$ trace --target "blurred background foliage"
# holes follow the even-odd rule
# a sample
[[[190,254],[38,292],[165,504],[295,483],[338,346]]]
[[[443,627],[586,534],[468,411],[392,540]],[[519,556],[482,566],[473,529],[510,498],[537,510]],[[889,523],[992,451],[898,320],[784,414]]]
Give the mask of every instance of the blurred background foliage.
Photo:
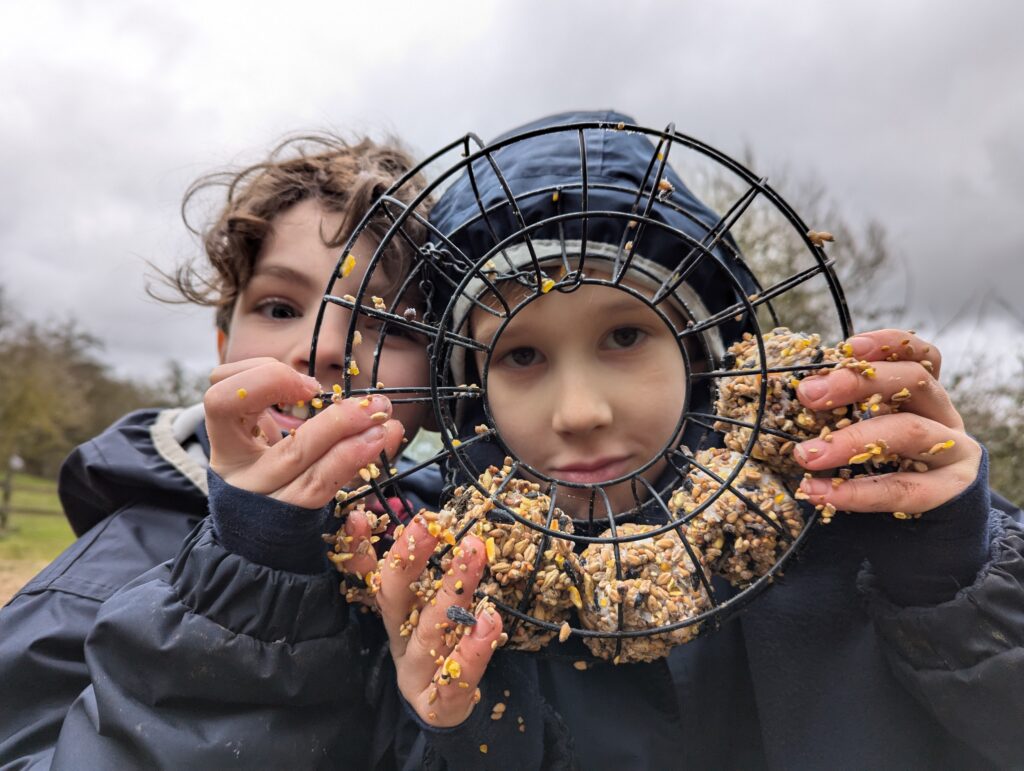
[[[56,319],[42,323],[23,320],[16,304],[0,289],[0,463],[0,468],[8,468],[13,454],[21,458],[27,473],[54,479],[61,462],[73,447],[93,437],[128,411],[146,406],[179,406],[195,402],[203,395],[205,377],[185,372],[179,364],[169,360],[164,371],[145,382],[118,377],[101,341],[83,331],[78,320],[73,318]]]

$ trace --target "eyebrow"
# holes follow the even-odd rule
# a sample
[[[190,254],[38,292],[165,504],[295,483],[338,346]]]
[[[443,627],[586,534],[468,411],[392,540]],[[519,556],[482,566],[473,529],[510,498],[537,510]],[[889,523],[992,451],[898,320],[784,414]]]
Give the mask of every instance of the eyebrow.
[[[271,265],[260,266],[253,274],[252,278],[263,277],[274,278],[299,285],[304,288],[311,290],[319,290],[323,289],[323,285],[315,284],[311,277],[304,273],[285,265]]]

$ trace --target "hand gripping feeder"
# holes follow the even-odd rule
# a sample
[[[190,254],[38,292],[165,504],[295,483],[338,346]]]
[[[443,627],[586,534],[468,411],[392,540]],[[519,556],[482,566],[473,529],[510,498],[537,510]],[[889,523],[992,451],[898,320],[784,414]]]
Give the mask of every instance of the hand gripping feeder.
[[[489,572],[480,586],[505,616],[511,644],[531,650],[576,634],[596,656],[616,661],[650,660],[730,616],[772,582],[807,534],[818,513],[792,499],[799,479],[786,452],[820,428],[795,399],[796,380],[810,372],[834,366],[840,355],[821,346],[818,334],[789,333],[786,323],[844,340],[852,331],[846,303],[819,233],[813,232],[764,180],[722,153],[673,129],[649,129],[607,113],[547,119],[486,144],[470,133],[425,160],[377,200],[349,238],[323,299],[309,358],[314,362],[325,310],[331,303],[351,310],[342,396],[385,394],[395,403],[429,404],[440,433],[441,450],[429,460],[396,474],[387,458],[347,504],[373,494],[385,501],[401,489],[401,480],[433,463],[444,468],[455,541],[472,531],[488,542]],[[644,302],[672,331],[685,374],[686,392],[667,441],[647,463],[617,478],[593,484],[557,479],[523,460],[499,431],[487,395],[494,342],[519,312],[540,297],[571,294],[584,286],[605,286]],[[392,334],[425,341],[430,363],[430,385],[397,387],[378,382],[382,347]],[[352,245],[369,229],[379,239],[356,294],[339,296],[334,285],[352,271]],[[397,242],[416,251],[410,269],[391,281],[387,298],[372,297],[367,289]],[[476,340],[469,321],[477,313],[497,319],[499,330],[490,340]],[[421,192],[405,195],[411,180],[424,169],[441,169]],[[615,507],[607,493],[612,486],[632,491],[628,505]],[[569,496],[589,502],[569,517],[558,505]],[[359,324],[379,329],[375,345],[360,344]],[[706,205],[682,182],[681,173],[720,213]],[[446,191],[427,220],[424,202]]]

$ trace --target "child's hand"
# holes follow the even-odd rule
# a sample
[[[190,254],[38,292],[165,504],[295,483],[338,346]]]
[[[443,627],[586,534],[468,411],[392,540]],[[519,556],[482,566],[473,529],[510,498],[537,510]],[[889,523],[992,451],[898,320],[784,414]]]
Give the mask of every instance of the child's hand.
[[[480,697],[477,688],[502,632],[500,614],[489,608],[481,610],[469,632],[458,640],[454,648],[446,644],[445,628],[454,629],[455,625],[448,615],[452,606],[466,610],[475,605],[474,594],[485,567],[485,545],[475,536],[466,536],[456,549],[451,568],[436,596],[436,602],[428,604],[420,610],[418,622],[407,636],[402,637],[402,626],[417,600],[409,584],[420,575],[438,541],[429,534],[424,520],[418,515],[408,524],[383,561],[377,599],[389,637],[391,653],[396,667],[398,684],[403,696],[425,722],[440,727],[460,725],[469,715]]]
[[[391,402],[381,395],[370,397],[368,407],[359,406],[360,399],[347,399],[327,406],[322,412],[307,420],[290,436],[283,436],[269,409],[274,405],[308,401],[323,390],[315,379],[299,373],[274,358],[255,358],[222,365],[211,372],[212,385],[204,397],[207,428],[211,445],[211,466],[228,484],[305,508],[321,508],[367,464],[378,460],[382,449],[391,458],[397,453],[404,431],[399,421],[391,419]]]
[[[872,379],[850,368],[803,379],[798,390],[799,401],[809,408],[823,411],[868,399],[872,394],[881,393],[886,401],[906,387],[911,396],[900,403],[900,411],[859,422],[832,433],[830,443],[816,438],[797,445],[793,456],[811,472],[847,466],[851,457],[863,452],[866,444],[884,440],[890,452],[926,463],[931,469],[925,472],[898,472],[850,480],[836,486],[827,478],[802,480],[801,489],[814,504],[830,503],[840,511],[922,513],[948,502],[966,489],[976,477],[982,455],[981,446],[964,432],[964,423],[938,379],[941,361],[939,350],[914,335],[900,330],[887,329],[857,335],[849,341],[857,358],[873,362],[876,375]],[[954,445],[930,455],[928,451],[952,439]],[[885,360],[895,354],[899,356],[898,362]]]

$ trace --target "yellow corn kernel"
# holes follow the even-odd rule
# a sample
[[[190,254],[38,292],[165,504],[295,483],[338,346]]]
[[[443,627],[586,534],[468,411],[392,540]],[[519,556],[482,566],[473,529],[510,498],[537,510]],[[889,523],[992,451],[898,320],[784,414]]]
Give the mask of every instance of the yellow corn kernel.
[[[574,586],[570,586],[569,591],[569,595],[572,602],[574,606],[578,609],[582,609],[583,605],[581,596],[578,589]]]

